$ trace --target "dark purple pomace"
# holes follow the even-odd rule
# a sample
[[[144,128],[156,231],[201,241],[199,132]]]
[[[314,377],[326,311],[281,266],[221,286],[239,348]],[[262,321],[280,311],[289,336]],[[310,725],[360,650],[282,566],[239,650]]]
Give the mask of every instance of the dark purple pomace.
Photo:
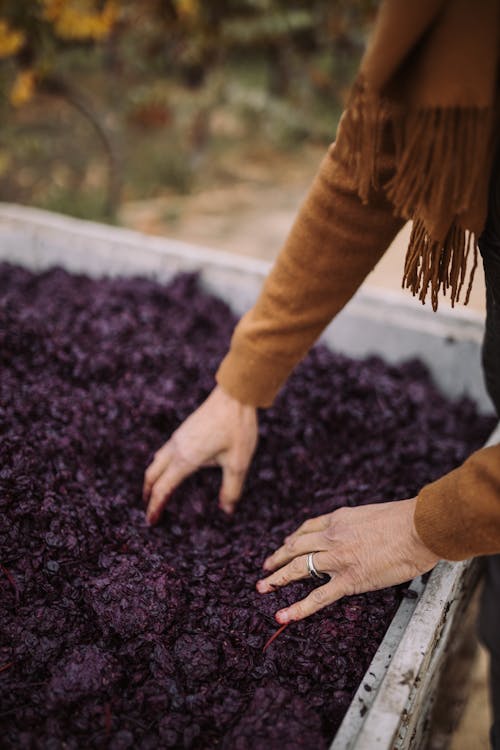
[[[69,704],[80,701],[87,697],[92,696],[99,700],[101,695],[114,686],[120,676],[120,671],[114,659],[107,653],[93,645],[75,647],[60,663],[55,665],[47,689],[48,703]]]
[[[297,696],[283,688],[277,683],[272,682],[256,689],[253,698],[244,714],[226,736],[222,744],[222,750],[268,750],[269,748],[280,747],[290,750],[301,750],[308,748],[326,749],[329,743],[322,735],[320,716],[306,699]]]
[[[414,360],[395,368],[374,357],[358,362],[317,346],[296,369],[272,408],[260,414],[260,440],[237,512],[230,520],[216,508],[221,472],[210,469],[191,477],[175,492],[157,529],[147,528],[140,494],[144,471],[154,452],[213,389],[215,371],[226,351],[236,320],[224,303],[202,291],[195,274],[179,275],[167,286],[142,278],[89,279],[56,268],[39,274],[0,263],[0,670],[0,730],[2,748],[149,750],[169,748],[256,750],[278,747],[315,749],[328,747],[406,589],[398,587],[339,601],[306,621],[290,625],[263,654],[263,646],[276,630],[275,611],[311,591],[311,582],[301,582],[263,598],[254,591],[263,559],[303,520],[339,507],[411,497],[425,484],[451,469],[482,444],[495,420],[479,416],[468,398],[451,403],[436,389],[422,364]]]

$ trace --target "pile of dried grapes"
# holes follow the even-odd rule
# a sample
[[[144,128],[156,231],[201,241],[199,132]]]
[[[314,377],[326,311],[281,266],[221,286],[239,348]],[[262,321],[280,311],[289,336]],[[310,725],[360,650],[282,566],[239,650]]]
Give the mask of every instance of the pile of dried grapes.
[[[293,624],[263,653],[263,645],[276,629],[273,613],[311,588],[305,581],[263,598],[254,591],[263,559],[305,518],[343,506],[410,497],[425,483],[454,467],[482,443],[494,422],[477,414],[470,400],[451,403],[436,390],[423,366],[415,361],[394,368],[375,358],[357,362],[317,346],[294,373],[272,408],[260,414],[260,442],[236,516],[228,518],[216,507],[220,472],[209,468],[186,480],[174,495],[158,528],[147,528],[140,495],[144,470],[156,449],[213,388],[215,369],[226,350],[235,320],[224,303],[201,291],[195,275],[180,275],[168,287],[142,278],[93,280],[54,269],[38,275],[6,263],[0,266],[0,727],[2,748],[111,748],[223,748],[230,750],[327,747],[401,599],[401,590],[393,589],[345,599],[303,622]]]

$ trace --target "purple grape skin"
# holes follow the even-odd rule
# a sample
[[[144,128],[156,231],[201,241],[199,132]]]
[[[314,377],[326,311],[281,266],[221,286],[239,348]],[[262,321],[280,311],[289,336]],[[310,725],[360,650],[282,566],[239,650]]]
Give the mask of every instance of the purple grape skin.
[[[0,674],[0,728],[3,748],[14,748],[236,748],[256,750],[280,744],[292,748],[327,748],[405,591],[404,586],[349,598],[286,630],[263,655],[261,648],[275,629],[274,611],[309,591],[312,584],[304,581],[262,599],[253,589],[264,557],[304,519],[343,506],[411,497],[423,485],[457,465],[484,441],[495,420],[478,416],[471,400],[448,401],[433,385],[424,366],[414,360],[395,368],[374,357],[358,362],[318,346],[298,366],[272,408],[260,413],[260,442],[235,518],[226,518],[216,507],[220,472],[208,469],[188,479],[174,494],[159,528],[147,528],[140,496],[143,472],[154,452],[214,386],[214,372],[226,350],[235,320],[225,304],[202,291],[195,275],[181,275],[165,286],[143,278],[90,279],[54,269],[38,274],[7,264],[0,264],[0,560],[16,583],[16,588],[0,570],[0,665],[14,663]]]

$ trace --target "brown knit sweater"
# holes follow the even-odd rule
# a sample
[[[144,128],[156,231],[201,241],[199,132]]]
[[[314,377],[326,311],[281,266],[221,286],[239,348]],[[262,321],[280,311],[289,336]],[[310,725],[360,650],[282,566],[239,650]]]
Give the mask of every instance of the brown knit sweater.
[[[329,322],[348,301],[378,261],[402,225],[404,220],[394,217],[393,208],[385,196],[384,186],[393,173],[394,165],[390,148],[385,145],[381,150],[377,188],[371,187],[367,202],[361,203],[351,172],[334,142],[328,149],[285,243],[264,285],[256,304],[241,320],[234,331],[230,349],[216,373],[216,380],[224,390],[242,402],[261,407],[269,407],[293,368],[309,349]],[[500,552],[500,445],[477,451],[459,468],[422,489],[418,497],[415,519],[417,531],[426,545],[444,559],[457,560],[476,555]]]

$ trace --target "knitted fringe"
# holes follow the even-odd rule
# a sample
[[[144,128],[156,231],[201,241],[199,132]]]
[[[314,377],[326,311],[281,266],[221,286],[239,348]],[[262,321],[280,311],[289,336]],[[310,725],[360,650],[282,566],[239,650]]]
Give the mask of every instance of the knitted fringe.
[[[450,290],[451,306],[460,300],[460,294],[466,279],[469,256],[472,251],[472,263],[464,303],[468,303],[478,259],[478,251],[476,238],[473,232],[468,231],[453,223],[443,242],[432,240],[423,223],[417,219],[414,223],[406,255],[402,286],[410,289],[415,297],[416,293],[424,304],[430,285],[431,293],[431,302],[433,310],[438,309],[438,295],[441,289],[444,295]]]
[[[394,207],[395,214],[414,223],[406,258],[403,284],[424,303],[430,286],[433,309],[437,309],[439,289],[450,291],[452,305],[457,301],[466,276],[468,258],[472,248],[473,262],[465,302],[467,303],[477,260],[477,247],[474,233],[463,226],[464,213],[468,212],[478,195],[478,187],[484,179],[487,151],[491,145],[492,113],[491,108],[431,108],[405,113],[401,106],[368,91],[360,78],[354,86],[349,104],[343,116],[336,145],[339,156],[347,165],[357,184],[358,195],[366,203],[372,188],[379,189],[379,156],[389,127],[395,150],[396,169],[393,175],[382,187]]]

